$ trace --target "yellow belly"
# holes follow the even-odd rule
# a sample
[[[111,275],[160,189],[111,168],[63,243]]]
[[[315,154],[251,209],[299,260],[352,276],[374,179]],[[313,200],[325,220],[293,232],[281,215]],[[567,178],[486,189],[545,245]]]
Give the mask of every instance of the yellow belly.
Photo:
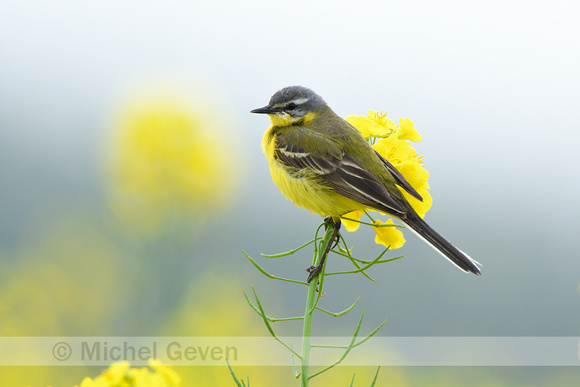
[[[298,177],[290,174],[288,168],[277,160],[274,156],[274,150],[275,142],[273,137],[269,137],[267,132],[263,142],[265,155],[266,154],[268,160],[272,179],[284,196],[298,206],[312,212],[325,216],[330,216],[337,220],[340,216],[352,211],[364,208],[366,207],[335,192],[330,187],[326,186],[324,182],[317,174],[305,172]]]

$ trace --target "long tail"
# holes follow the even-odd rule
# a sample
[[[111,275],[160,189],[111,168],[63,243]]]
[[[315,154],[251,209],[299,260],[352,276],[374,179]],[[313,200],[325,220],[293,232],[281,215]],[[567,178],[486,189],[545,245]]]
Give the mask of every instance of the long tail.
[[[471,258],[453,245],[429,226],[425,221],[416,214],[408,214],[409,216],[401,221],[405,224],[421,238],[442,255],[459,268],[464,271],[473,273],[477,275],[482,274],[477,265],[480,264]]]

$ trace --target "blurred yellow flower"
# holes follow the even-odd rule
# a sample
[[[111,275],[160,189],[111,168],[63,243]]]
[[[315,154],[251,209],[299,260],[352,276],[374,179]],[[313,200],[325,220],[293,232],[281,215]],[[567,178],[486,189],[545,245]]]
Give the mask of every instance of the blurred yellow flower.
[[[351,116],[346,119],[364,135],[378,153],[392,163],[423,198],[422,202],[409,195],[406,191],[399,189],[418,214],[423,217],[432,205],[432,198],[428,191],[429,187],[428,182],[429,173],[424,169],[423,160],[411,146],[410,141],[421,142],[421,136],[414,127],[414,123],[408,118],[400,118],[398,127],[383,112],[379,113],[369,110],[367,117]],[[373,227],[377,235],[375,239],[376,243],[388,246],[392,249],[401,247],[405,242],[402,232],[393,227]],[[351,221],[343,220],[347,231],[355,231],[358,227],[358,223]],[[344,215],[348,218],[358,220],[364,212],[359,210]],[[378,220],[376,223],[384,224]],[[390,219],[387,223],[392,222]]]
[[[29,240],[26,246],[12,252],[7,258],[0,252],[3,268],[0,279],[0,336],[26,337],[31,336],[102,336],[110,334],[111,323],[128,302],[128,286],[132,280],[122,274],[123,252],[94,224],[98,222],[84,213],[80,217],[76,212],[62,219],[52,219],[51,228],[41,235],[35,235],[34,240]],[[84,367],[4,366],[0,368],[0,386],[72,386],[86,374]],[[19,352],[33,363],[37,356],[34,348],[18,347]]]
[[[250,308],[245,300],[241,291],[243,284],[241,273],[237,270],[230,270],[221,266],[217,272],[207,271],[200,274],[191,285],[184,297],[182,305],[171,314],[167,316],[167,322],[160,334],[169,336],[238,337],[260,336],[268,333],[258,315]],[[250,377],[250,385],[263,386],[294,386],[296,381],[291,370],[287,367],[277,367],[247,366],[243,367],[233,366],[235,373],[239,379]],[[183,384],[189,386],[225,386],[236,385],[224,360],[223,366],[204,366],[182,367],[178,370],[183,380]],[[268,292],[273,299],[277,299],[275,291],[272,287]]]
[[[135,100],[123,112],[114,129],[108,162],[111,187],[110,205],[113,211],[125,225],[146,233],[152,233],[176,218],[193,219],[223,209],[232,197],[236,177],[239,172],[240,162],[231,160],[232,151],[227,134],[226,125],[221,122],[218,114],[212,114],[207,110],[197,109],[178,97],[164,94]]]
[[[85,378],[80,385],[80,387],[164,387],[179,386],[182,380],[176,372],[166,365],[162,364],[159,360],[151,359],[149,363],[150,368],[130,368],[129,362],[125,361],[114,363],[100,375],[93,380],[89,377]]]
[[[175,385],[179,385],[181,382],[181,377],[170,367],[164,364],[157,359],[150,359],[149,362],[150,367],[154,369],[157,373],[165,377],[171,384]]]
[[[96,335],[107,333],[104,322],[109,321],[122,306],[124,301],[120,262],[122,253],[100,230],[84,221],[73,219],[54,220],[51,230],[34,242],[35,246],[24,248],[12,258],[13,265],[4,268],[8,274],[0,278],[0,336],[47,336],[91,334]],[[2,379],[2,373],[0,373],[0,386]]]

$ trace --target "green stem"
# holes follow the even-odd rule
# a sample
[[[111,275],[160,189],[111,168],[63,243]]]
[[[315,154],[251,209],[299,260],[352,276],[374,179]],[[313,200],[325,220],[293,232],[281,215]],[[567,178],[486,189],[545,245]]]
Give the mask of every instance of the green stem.
[[[307,387],[309,383],[309,358],[311,347],[311,338],[312,318],[315,307],[317,292],[317,286],[319,282],[319,278],[323,275],[322,271],[317,277],[313,278],[311,282],[308,285],[308,290],[307,299],[304,317],[302,348],[302,353],[301,357],[302,361],[301,370],[301,387]],[[317,250],[313,266],[317,266],[320,262],[328,244],[332,242],[330,239],[333,233],[333,225],[329,224]]]

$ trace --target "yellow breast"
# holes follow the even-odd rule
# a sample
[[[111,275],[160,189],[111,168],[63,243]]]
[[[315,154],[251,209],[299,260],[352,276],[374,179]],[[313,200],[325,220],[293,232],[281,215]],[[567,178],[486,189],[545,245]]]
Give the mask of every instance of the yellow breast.
[[[322,178],[313,172],[304,171],[299,174],[292,174],[288,167],[283,164],[275,157],[276,139],[276,135],[272,133],[273,126],[264,134],[262,145],[268,161],[271,175],[274,182],[285,197],[298,206],[311,212],[319,214],[322,216],[331,216],[337,220],[341,215],[355,210],[364,208],[364,206],[337,193],[327,186]]]

